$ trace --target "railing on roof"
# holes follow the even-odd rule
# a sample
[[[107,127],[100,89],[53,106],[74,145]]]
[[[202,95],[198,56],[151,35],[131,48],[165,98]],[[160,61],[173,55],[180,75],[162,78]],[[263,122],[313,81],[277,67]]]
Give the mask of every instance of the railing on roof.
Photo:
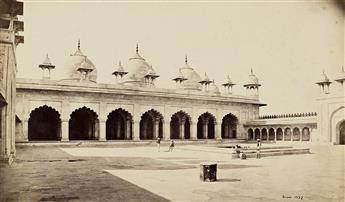
[[[289,114],[273,115],[267,115],[259,116],[259,119],[270,119],[287,118],[304,117],[318,116],[316,112],[309,112],[307,113],[301,113]]]

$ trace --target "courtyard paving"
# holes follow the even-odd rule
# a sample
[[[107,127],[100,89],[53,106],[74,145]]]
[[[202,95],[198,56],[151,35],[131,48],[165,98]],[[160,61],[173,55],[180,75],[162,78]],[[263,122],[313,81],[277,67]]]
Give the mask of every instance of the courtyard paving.
[[[11,166],[1,166],[0,177],[0,201],[7,201],[340,201],[344,202],[344,150],[345,146],[310,145],[312,154],[267,157],[260,159],[249,159],[245,160],[231,159],[230,155],[231,149],[215,147],[218,145],[178,145],[173,152],[167,152],[167,145],[162,145],[160,153],[155,146],[122,145],[114,145],[108,146],[22,146],[17,148],[17,161]],[[199,181],[199,163],[212,161],[218,163],[217,182],[203,182]]]

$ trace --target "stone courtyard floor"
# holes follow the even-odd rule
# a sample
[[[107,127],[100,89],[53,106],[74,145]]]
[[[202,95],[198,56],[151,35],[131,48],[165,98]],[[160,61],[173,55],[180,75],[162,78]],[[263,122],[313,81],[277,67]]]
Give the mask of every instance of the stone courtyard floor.
[[[345,146],[310,145],[311,154],[265,157],[261,159],[249,159],[245,160],[231,159],[230,154],[231,149],[215,147],[218,145],[178,145],[173,152],[166,152],[168,146],[162,145],[160,153],[155,146],[121,145],[103,146],[21,146],[17,148],[17,161],[11,166],[1,166],[0,175],[0,201],[289,201],[344,201],[344,152]],[[199,181],[200,163],[209,161],[218,162],[217,182],[203,182]]]

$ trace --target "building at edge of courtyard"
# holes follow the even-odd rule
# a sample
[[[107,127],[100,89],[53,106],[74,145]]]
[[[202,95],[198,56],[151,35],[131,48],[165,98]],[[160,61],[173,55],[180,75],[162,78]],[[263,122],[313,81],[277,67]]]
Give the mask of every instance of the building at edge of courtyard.
[[[64,77],[60,80],[51,80],[50,75],[55,67],[48,55],[40,66],[43,73],[42,79],[18,79],[17,83],[16,128],[16,141],[28,141],[51,140],[61,141],[78,140],[98,140],[102,141],[113,140],[152,140],[160,137],[165,140],[174,139],[187,139],[191,140],[204,139],[248,139],[244,124],[259,117],[259,107],[265,105],[259,102],[259,81],[252,71],[249,75],[247,83],[243,86],[248,90],[246,96],[232,94],[232,89],[233,84],[229,78],[225,79],[223,86],[227,89],[227,93],[221,93],[214,81],[208,78],[207,74],[201,77],[190,64],[187,57],[181,63],[181,67],[171,79],[171,83],[176,89],[163,89],[156,86],[155,81],[159,76],[154,69],[140,54],[137,46],[133,56],[129,58],[126,67],[120,63],[113,74],[118,84],[109,84],[97,83],[97,68],[83,52],[79,41],[75,51],[67,60],[67,65],[63,67],[66,71]]]
[[[23,22],[19,21],[17,15],[23,15],[23,3],[12,0],[7,0],[5,1],[0,1],[0,161],[12,162],[15,155],[15,110],[16,88],[16,71],[17,71],[15,50],[17,45],[24,42],[24,37],[17,34],[19,31],[23,31]]]

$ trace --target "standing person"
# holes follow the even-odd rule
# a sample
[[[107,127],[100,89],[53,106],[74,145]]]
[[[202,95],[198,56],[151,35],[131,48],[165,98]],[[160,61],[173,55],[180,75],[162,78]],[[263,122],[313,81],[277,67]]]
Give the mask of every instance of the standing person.
[[[257,139],[257,154],[256,158],[259,158],[257,159],[261,158],[261,153],[260,155],[261,150],[260,152],[261,148],[261,143],[260,139]]]
[[[167,151],[172,152],[174,148],[174,141],[172,139],[169,147],[169,150]]]
[[[160,144],[161,140],[158,136],[156,143],[157,142],[158,153],[159,151],[160,153]]]

